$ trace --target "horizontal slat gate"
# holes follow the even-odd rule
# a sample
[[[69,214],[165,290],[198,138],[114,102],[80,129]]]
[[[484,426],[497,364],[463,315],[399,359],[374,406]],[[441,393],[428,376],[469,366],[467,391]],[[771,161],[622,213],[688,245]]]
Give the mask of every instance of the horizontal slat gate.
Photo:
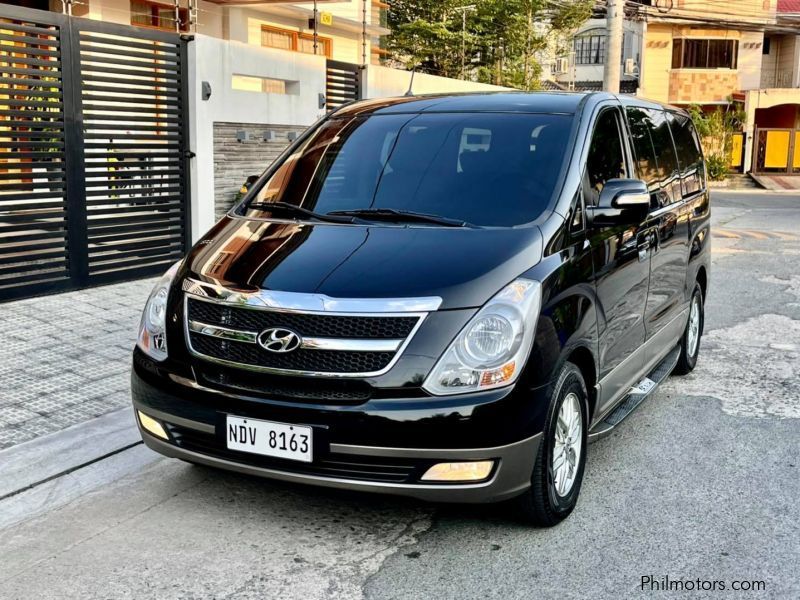
[[[7,290],[63,284],[69,282],[68,243],[66,200],[65,130],[62,63],[62,22],[0,18],[0,299]]]
[[[361,68],[359,65],[338,61],[328,60],[326,66],[326,105],[329,111],[335,109],[350,101],[361,99]]]
[[[143,39],[139,31],[134,38],[127,29],[94,28],[94,23],[85,23],[79,33],[82,113],[84,130],[83,141],[85,163],[88,259],[89,279],[164,270],[184,253],[185,245],[185,185],[183,121],[185,116],[181,95],[182,45],[180,38],[170,35],[165,39]]]
[[[187,141],[184,129],[186,100],[185,74],[186,42],[177,35],[0,5],[0,300],[158,274],[183,255],[188,242]]]

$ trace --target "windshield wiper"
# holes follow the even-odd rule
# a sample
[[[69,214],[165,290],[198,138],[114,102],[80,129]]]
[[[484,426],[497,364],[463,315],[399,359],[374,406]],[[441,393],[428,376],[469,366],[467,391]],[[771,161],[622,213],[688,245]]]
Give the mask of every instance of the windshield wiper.
[[[363,209],[341,210],[333,211],[327,214],[344,216],[361,217],[371,220],[379,220],[395,222],[415,222],[430,223],[450,227],[475,227],[472,224],[462,220],[449,218],[431,214],[387,208],[361,208]]]
[[[350,224],[360,222],[353,216],[338,216],[331,214],[324,214],[315,212],[290,203],[280,202],[252,202],[245,205],[244,209],[254,209],[279,213],[279,212],[303,216],[312,219],[324,222],[343,223],[348,223]]]

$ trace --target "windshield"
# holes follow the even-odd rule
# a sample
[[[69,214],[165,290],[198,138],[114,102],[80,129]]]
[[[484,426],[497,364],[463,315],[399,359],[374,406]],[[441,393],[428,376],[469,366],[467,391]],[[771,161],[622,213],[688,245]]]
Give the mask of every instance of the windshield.
[[[251,201],[247,214],[253,216],[264,212],[263,203],[281,202],[299,205],[320,214],[369,209],[389,209],[434,215],[482,226],[512,226],[529,222],[537,218],[548,204],[564,157],[571,117],[562,115],[530,114],[405,114],[333,119],[326,122],[276,169]]]

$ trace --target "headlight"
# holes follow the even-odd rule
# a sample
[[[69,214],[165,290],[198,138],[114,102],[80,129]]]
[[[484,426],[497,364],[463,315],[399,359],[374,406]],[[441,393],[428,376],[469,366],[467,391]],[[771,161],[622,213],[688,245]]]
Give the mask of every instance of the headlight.
[[[146,303],[141,319],[137,344],[142,351],[155,360],[162,361],[167,358],[166,319],[167,313],[167,303],[170,287],[180,265],[182,261],[178,261],[164,274],[154,287]]]
[[[474,316],[450,345],[426,379],[423,388],[431,394],[442,395],[461,393],[510,385],[517,379],[527,360],[532,344],[540,308],[541,287],[539,282],[525,279],[517,279],[499,292]]]

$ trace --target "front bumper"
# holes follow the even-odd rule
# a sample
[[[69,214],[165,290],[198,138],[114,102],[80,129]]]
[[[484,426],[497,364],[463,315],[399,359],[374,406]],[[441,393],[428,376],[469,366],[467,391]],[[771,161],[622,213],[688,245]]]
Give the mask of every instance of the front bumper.
[[[287,469],[270,468],[254,465],[246,455],[236,460],[181,448],[173,443],[158,439],[139,428],[145,444],[154,451],[166,456],[204,465],[250,475],[291,482],[309,484],[332,488],[399,495],[435,502],[482,503],[502,501],[522,493],[531,485],[529,479],[541,434],[520,442],[497,448],[444,451],[440,450],[404,449],[337,445],[335,449],[338,454],[350,454],[357,459],[365,456],[394,458],[419,459],[431,462],[477,460],[491,457],[499,461],[488,480],[476,483],[442,484],[402,483],[363,480],[295,472]],[[169,414],[153,415],[168,422]]]
[[[183,378],[146,372],[134,361],[132,391],[134,407],[161,422],[170,436],[167,442],[139,428],[145,444],[163,455],[222,469],[280,480],[335,488],[394,494],[430,501],[473,503],[498,502],[520,494],[528,488],[541,437],[541,433],[522,434],[511,425],[520,423],[512,409],[517,403],[507,394],[488,394],[480,400],[461,399],[462,407],[425,408],[411,402],[415,408],[397,414],[390,406],[402,405],[405,401],[340,408],[305,406],[291,407],[281,403],[247,402]],[[227,413],[282,422],[312,425],[315,429],[314,461],[310,464],[271,458],[227,449],[223,436],[225,417]],[[439,462],[490,460],[496,463],[487,480],[471,483],[443,483],[421,482],[419,477],[432,465]],[[493,444],[468,443],[482,421],[488,429],[504,413],[512,439]],[[355,432],[364,430],[370,433],[359,437]]]

